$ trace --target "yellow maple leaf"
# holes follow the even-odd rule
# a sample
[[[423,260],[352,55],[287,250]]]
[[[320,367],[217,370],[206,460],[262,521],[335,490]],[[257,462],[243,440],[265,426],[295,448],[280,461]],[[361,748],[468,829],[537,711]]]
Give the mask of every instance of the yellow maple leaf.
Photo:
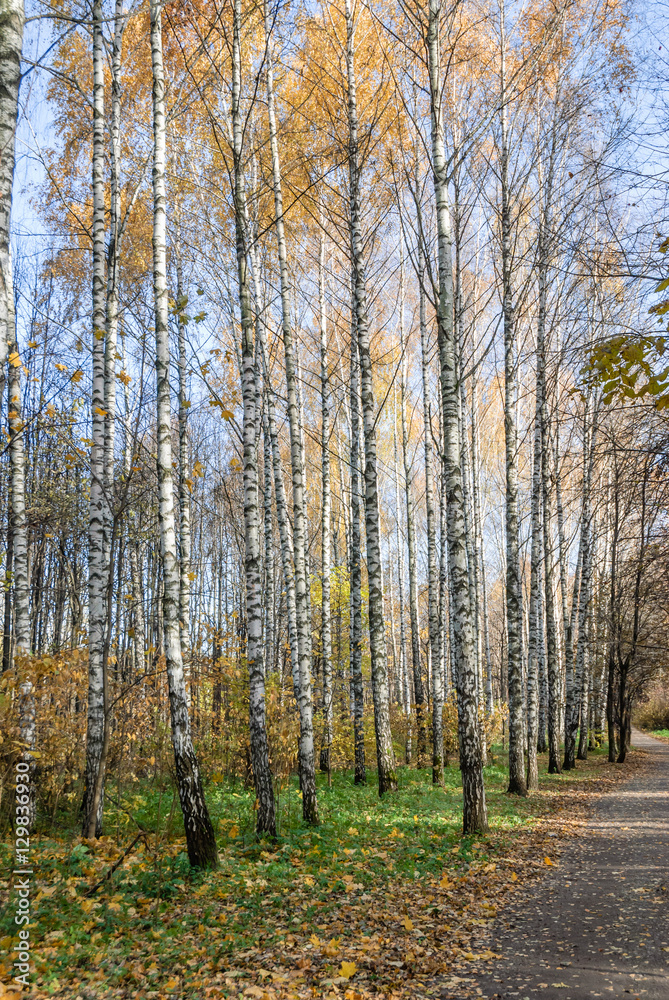
[[[14,367],[18,367],[21,365],[21,361],[20,356],[18,352],[14,351],[9,354],[8,358],[9,364]]]
[[[554,863],[547,855],[544,859],[544,864],[548,865],[549,866],[554,866]]]
[[[315,880],[310,876],[306,876],[304,879],[304,884],[310,887],[314,886],[315,884]]]
[[[312,934],[309,939],[310,943],[315,947],[319,947],[321,942],[317,935],[313,934]]]
[[[510,879],[513,883],[514,882],[518,879],[517,873],[516,875],[515,871],[511,873]]]
[[[339,950],[340,938],[332,938],[328,943],[323,950],[323,952],[326,956],[333,957]]]
[[[402,924],[407,931],[413,930],[414,926],[410,918],[406,914],[403,919]]]
[[[355,963],[347,961],[342,961],[340,968],[340,975],[346,979],[350,979],[355,973],[357,968]]]
[[[84,373],[82,369],[78,369],[71,375],[71,382],[78,383],[83,377]]]
[[[235,824],[233,824],[230,828],[228,832],[228,836],[231,838],[238,836],[239,832],[239,827]]]
[[[59,363],[56,363],[55,366],[57,370],[62,371],[67,371],[67,366],[63,364]],[[15,363],[18,364],[19,362]],[[11,356],[10,359],[11,361]]]
[[[94,411],[97,415],[101,416],[105,416],[107,415],[107,411],[102,408],[98,406],[94,406]]]

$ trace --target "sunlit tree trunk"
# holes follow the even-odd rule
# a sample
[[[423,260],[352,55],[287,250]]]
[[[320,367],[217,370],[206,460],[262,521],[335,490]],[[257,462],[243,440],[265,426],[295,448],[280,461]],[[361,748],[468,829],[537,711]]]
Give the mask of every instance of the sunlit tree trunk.
[[[265,644],[264,666],[266,675],[271,670],[275,660],[276,636],[275,592],[274,587],[274,550],[272,496],[272,450],[267,421],[266,408],[263,412],[263,470],[264,486],[263,490],[264,566],[265,620],[264,626]],[[268,403],[265,393],[265,409]]]
[[[104,92],[104,61],[101,0],[95,0],[93,7],[93,148],[92,171],[93,206],[92,233],[93,240],[92,313],[92,370],[90,479],[88,540],[89,652],[88,675],[88,706],[85,787],[82,815],[82,834],[99,836],[101,832],[104,797],[104,787],[98,796],[97,815],[92,816],[95,787],[102,756],[105,722],[103,659],[105,636],[105,615],[104,598],[106,581],[105,540],[105,359],[106,294],[105,285]]]
[[[505,73],[506,41],[502,12],[501,33],[501,137],[500,160],[503,322],[504,331],[505,383],[504,410],[506,489],[505,524],[506,552],[506,612],[509,712],[509,792],[523,796],[527,791],[524,764],[523,729],[522,633],[522,596],[520,566],[518,498],[518,437],[517,418],[518,396],[518,354],[516,320],[512,274],[513,256],[511,241],[512,227],[510,199],[506,77]]]
[[[413,751],[413,731],[411,707],[412,702],[408,668],[404,588],[405,566],[405,548],[403,531],[402,508],[400,498],[400,477],[397,434],[397,405],[396,392],[394,387],[393,396],[393,445],[394,451],[395,515],[397,559],[400,643],[399,648],[399,661],[403,708],[406,717],[407,729],[405,749],[405,759],[407,764],[411,764]]]
[[[180,233],[178,225],[175,250],[177,281],[177,298],[176,305],[178,356],[178,393],[179,475],[178,484],[179,506],[179,567],[180,571],[179,616],[182,656],[189,646],[191,581],[191,475],[189,457],[188,424],[188,413],[190,405],[187,392],[186,319],[187,296],[184,290],[181,258]]]
[[[307,526],[305,516],[305,502],[306,480],[300,429],[297,370],[290,311],[290,283],[287,260],[281,175],[275,113],[274,98],[270,16],[268,4],[265,0],[265,28],[267,52],[266,76],[276,231],[279,263],[282,325],[287,391],[287,403],[290,439],[293,497],[293,543],[299,662],[299,692],[300,738],[299,767],[303,817],[307,823],[318,824],[318,810],[316,792],[311,683],[311,634],[309,580],[307,569]]]
[[[429,0],[429,21],[427,39],[431,113],[432,165],[436,205],[438,246],[439,288],[437,315],[442,395],[444,452],[447,498],[447,525],[450,587],[452,592],[451,637],[456,662],[461,771],[463,787],[463,832],[471,833],[487,830],[487,814],[483,776],[481,736],[478,722],[476,660],[470,603],[464,520],[464,504],[458,433],[458,401],[453,314],[452,244],[441,101],[441,67],[439,41],[440,0]]]
[[[427,749],[427,741],[425,711],[425,698],[421,665],[418,605],[417,553],[412,466],[409,455],[409,441],[406,409],[408,404],[406,399],[408,370],[407,347],[404,326],[404,265],[402,260],[400,271],[400,348],[402,356],[400,371],[400,398],[404,484],[405,490],[409,580],[409,604],[412,656],[412,668],[416,714],[417,748],[417,767],[424,766]]]
[[[321,649],[323,680],[324,744],[321,753],[320,767],[330,775],[331,769],[331,749],[333,734],[333,689],[332,656],[331,595],[331,529],[332,509],[330,463],[331,406],[328,361],[327,319],[325,293],[325,237],[321,232],[319,259],[319,312],[321,379],[321,445],[322,479],[321,546],[322,555],[321,574],[322,596],[321,619]]]
[[[24,22],[24,0],[0,0],[0,409],[4,400],[4,383],[8,344],[12,342],[14,327],[14,297],[10,243],[10,223],[15,156],[15,139],[17,126],[19,90],[21,75],[20,65],[22,53]]]
[[[169,327],[167,281],[165,153],[165,96],[160,1],[151,0],[151,46],[153,81],[153,281],[156,343],[158,512],[163,579],[163,630],[177,786],[183,815],[189,859],[192,865],[204,868],[217,865],[215,836],[204,798],[198,762],[192,742],[181,647],[179,621],[180,576],[177,556],[172,463]]]
[[[360,466],[360,431],[359,362],[357,339],[355,331],[356,322],[352,290],[351,309],[351,333],[349,390],[350,406],[350,500],[351,506],[349,560],[350,600],[350,670],[353,699],[354,748],[355,760],[355,784],[366,784],[366,771],[363,720],[364,702],[362,667],[362,603],[361,580],[361,501]]]
[[[106,259],[107,268],[106,281],[104,358],[104,431],[103,513],[104,525],[103,557],[105,572],[109,574],[111,539],[113,520],[114,463],[115,453],[116,370],[119,312],[120,275],[121,207],[120,169],[121,159],[121,65],[122,43],[125,20],[123,13],[123,0],[116,0],[115,5],[111,63],[110,165],[110,220]]]
[[[262,597],[261,590],[256,433],[256,357],[253,339],[253,318],[250,293],[246,239],[246,205],[242,156],[243,142],[243,127],[241,103],[241,0],[235,0],[233,10],[232,91],[231,113],[233,136],[233,192],[241,329],[242,392],[243,402],[243,464],[246,612],[246,657],[249,676],[249,707],[251,754],[254,782],[258,806],[256,817],[256,832],[276,836],[276,814],[266,726],[265,685],[262,642]]]
[[[538,741],[539,665],[539,652],[540,646],[539,625],[540,621],[539,606],[541,599],[541,568],[542,548],[541,525],[541,422],[540,409],[537,404],[535,417],[531,503],[531,539],[528,656],[527,677],[527,791],[535,791],[538,787],[538,763],[537,759]]]
[[[432,706],[433,740],[432,768],[434,784],[443,784],[443,717],[444,689],[439,637],[439,588],[437,558],[436,520],[432,440],[432,425],[428,376],[429,366],[425,281],[425,266],[423,244],[419,239],[419,317],[421,344],[421,367],[422,377],[426,515],[428,574],[428,611],[429,637],[432,665]]]
[[[578,634],[576,655],[574,663],[573,681],[569,690],[565,718],[565,737],[564,770],[575,768],[576,758],[576,737],[580,722],[587,728],[587,690],[586,657],[587,636],[591,595],[592,555],[592,518],[591,495],[592,477],[597,429],[597,414],[596,409],[590,427],[590,408],[586,400],[583,419],[583,471],[580,543],[581,571],[578,598]],[[584,699],[586,715],[582,715]]]
[[[26,513],[26,496],[25,463],[21,383],[22,368],[14,335],[13,308],[10,316],[8,349],[9,365],[9,413],[10,502],[13,563],[12,572],[14,617],[14,662],[18,669],[19,687],[18,706],[19,730],[22,760],[34,771],[34,760],[31,754],[36,742],[36,710],[33,682],[23,675],[31,652],[31,638],[29,592],[28,536]],[[35,783],[31,779],[28,785],[28,820],[31,829],[36,817]]]
[[[353,271],[353,294],[356,338],[358,345],[361,379],[361,394],[365,459],[365,514],[367,570],[369,590],[369,621],[371,664],[379,790],[380,795],[397,789],[397,781],[390,723],[385,628],[383,601],[377,472],[376,427],[376,407],[374,398],[362,236],[357,102],[354,63],[354,23],[349,0],[345,0],[345,13],[347,32],[346,62],[347,68],[348,128],[349,143],[348,150],[351,256]]]

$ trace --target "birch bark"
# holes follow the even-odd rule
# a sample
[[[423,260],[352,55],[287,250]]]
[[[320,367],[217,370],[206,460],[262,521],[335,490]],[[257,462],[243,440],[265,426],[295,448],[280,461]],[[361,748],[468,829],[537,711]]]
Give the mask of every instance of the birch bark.
[[[517,418],[518,396],[518,348],[512,271],[513,261],[511,242],[511,212],[508,167],[509,156],[508,143],[506,75],[505,71],[506,41],[502,6],[501,23],[501,61],[500,65],[501,87],[501,138],[500,161],[502,260],[502,278],[505,374],[504,418],[505,434],[506,500],[505,515],[506,553],[506,604],[509,713],[509,793],[525,796],[527,792],[524,764],[523,727],[522,634],[522,599],[519,542],[518,488],[518,439]]]
[[[427,742],[425,712],[425,696],[422,676],[418,611],[418,596],[415,517],[413,489],[412,468],[409,456],[409,446],[407,416],[406,412],[407,402],[406,398],[408,369],[407,348],[404,325],[404,264],[402,259],[400,270],[400,347],[402,356],[400,374],[400,397],[403,465],[406,509],[407,537],[409,564],[409,603],[412,656],[412,668],[416,714],[417,746],[417,767],[424,766],[427,749]]]
[[[189,401],[187,397],[186,320],[184,312],[187,300],[183,285],[180,240],[180,226],[177,225],[177,237],[175,251],[177,278],[177,299],[176,306],[178,353],[178,396],[179,474],[178,486],[179,502],[179,565],[180,577],[179,600],[179,618],[182,655],[189,645],[190,616],[191,530],[191,495],[189,486],[190,474],[188,428],[188,417]]]
[[[455,339],[453,317],[452,241],[448,197],[448,185],[441,103],[440,17],[442,8],[440,0],[429,0],[429,15],[427,45],[431,106],[432,165],[437,217],[439,288],[437,311],[442,397],[445,472],[447,496],[447,526],[450,588],[452,596],[451,637],[457,673],[460,762],[463,786],[463,833],[472,833],[487,830],[487,814],[483,776],[481,736],[478,722],[476,660],[470,603],[464,520],[464,504],[458,433],[458,387],[456,381]]]
[[[282,325],[287,391],[287,403],[290,437],[293,501],[293,543],[299,662],[299,697],[300,731],[299,764],[303,819],[310,824],[318,824],[318,809],[316,792],[311,681],[311,634],[309,580],[307,569],[307,527],[305,515],[306,483],[301,436],[296,359],[290,312],[290,281],[287,262],[281,175],[277,135],[273,80],[273,60],[269,6],[265,0],[264,11],[267,67],[266,73],[268,112],[274,195],[275,223],[279,263]]]
[[[10,230],[13,182],[15,158],[15,142],[18,113],[19,90],[21,77],[20,66],[22,51],[25,14],[23,0],[0,0],[0,380],[4,383],[8,344],[12,342],[14,326],[14,298],[10,243]],[[0,383],[0,407],[4,399],[4,388]]]
[[[443,784],[443,720],[444,688],[439,636],[439,589],[437,559],[436,521],[432,443],[432,425],[428,378],[429,366],[425,282],[425,265],[422,241],[419,241],[418,275],[419,279],[419,317],[421,344],[424,438],[425,484],[428,574],[428,609],[429,637],[432,665],[432,711],[433,733],[432,778],[434,784]]]
[[[590,427],[590,409],[586,402],[583,419],[583,489],[580,537],[581,571],[578,598],[578,634],[576,656],[574,664],[573,681],[568,691],[565,717],[564,770],[573,769],[576,765],[576,736],[582,716],[580,705],[582,698],[584,682],[586,655],[587,631],[591,594],[592,554],[591,522],[592,518],[591,501],[591,490],[597,428],[597,411],[595,410]]]
[[[321,637],[323,684],[324,742],[320,763],[321,769],[331,775],[331,750],[333,735],[333,693],[331,605],[331,526],[332,510],[330,464],[331,406],[328,361],[327,319],[325,293],[325,236],[321,231],[319,257],[319,312],[321,379],[321,418],[322,493],[321,540],[322,563],[321,568],[322,602],[321,611]]]
[[[252,768],[257,801],[256,832],[276,837],[275,803],[266,726],[265,689],[262,637],[262,601],[261,586],[256,435],[258,415],[256,411],[256,363],[246,241],[246,203],[242,157],[243,149],[243,131],[241,101],[241,0],[234,0],[233,11],[232,90],[231,112],[233,138],[233,193],[241,330],[241,363],[243,410],[243,465],[246,610],[247,635],[246,640],[246,657],[249,674],[249,712]]]
[[[180,576],[177,556],[172,467],[169,331],[167,277],[165,151],[166,140],[165,103],[161,14],[162,4],[157,0],[150,1],[153,89],[153,282],[156,338],[158,507],[161,557],[163,572],[163,632],[172,729],[172,739],[179,796],[183,815],[190,864],[202,868],[216,866],[217,860],[215,836],[204,798],[198,762],[192,742],[181,647],[179,621]]]
[[[85,786],[82,814],[82,836],[90,836],[93,820],[91,813],[97,776],[100,768],[104,737],[104,692],[103,659],[105,632],[104,592],[106,580],[105,563],[105,523],[107,519],[105,497],[105,338],[106,314],[104,150],[104,65],[101,0],[95,0],[93,7],[93,139],[92,184],[93,193],[92,364],[90,488],[88,535],[89,653],[88,676],[88,703]],[[101,833],[104,793],[104,787],[99,797],[98,810],[94,827],[96,837]]]
[[[11,305],[8,351],[9,359],[9,433],[12,553],[13,557],[12,573],[14,614],[14,655],[19,671],[19,679],[31,652],[31,632],[30,623],[28,538],[26,508],[25,460],[20,377],[22,369],[16,343],[13,319],[14,309]],[[34,759],[31,753],[36,744],[36,710],[33,684],[29,678],[23,678],[19,684],[18,710],[22,760],[34,771]],[[34,780],[29,781],[28,819],[31,830],[37,817]]]
[[[537,394],[533,448],[533,462],[531,508],[531,539],[528,654],[527,683],[527,791],[535,791],[538,787],[538,762],[537,758],[538,742],[539,664],[539,625],[540,617],[539,612],[541,573],[540,566],[542,555],[541,517],[541,417]]]
[[[350,499],[351,505],[349,559],[350,601],[350,666],[353,709],[355,772],[354,783],[366,784],[366,770],[363,723],[364,699],[362,668],[362,604],[361,581],[361,510],[360,463],[360,425],[359,364],[358,345],[355,330],[355,314],[352,288],[351,293],[351,335],[349,388],[350,408]]]
[[[349,0],[345,0],[345,15],[347,31],[346,62],[347,67],[348,127],[349,145],[348,152],[351,258],[353,270],[353,294],[356,337],[361,371],[361,395],[365,454],[365,515],[367,568],[369,591],[369,620],[371,664],[379,790],[380,795],[398,789],[390,723],[380,538],[376,438],[376,408],[374,399],[362,237],[357,103],[354,61],[355,27]]]

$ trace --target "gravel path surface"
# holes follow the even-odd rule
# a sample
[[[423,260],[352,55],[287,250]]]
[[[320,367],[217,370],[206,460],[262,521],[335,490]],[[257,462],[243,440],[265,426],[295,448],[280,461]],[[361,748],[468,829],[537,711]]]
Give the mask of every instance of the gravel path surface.
[[[583,835],[563,849],[560,863],[526,893],[515,898],[493,926],[490,948],[504,957],[475,972],[481,996],[488,999],[541,997],[545,1000],[582,1000],[593,997],[648,1000],[669,1000],[669,746],[635,730],[632,745],[649,754],[649,767],[600,799]],[[455,999],[452,990],[441,995]]]

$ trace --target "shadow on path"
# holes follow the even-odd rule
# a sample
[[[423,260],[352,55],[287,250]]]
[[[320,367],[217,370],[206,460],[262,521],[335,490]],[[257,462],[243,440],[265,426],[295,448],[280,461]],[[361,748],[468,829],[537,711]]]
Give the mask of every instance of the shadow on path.
[[[643,772],[601,797],[582,837],[564,847],[560,863],[528,892],[516,897],[493,926],[490,947],[504,957],[474,972],[482,998],[541,998],[545,1000],[585,1000],[592,997],[649,1000],[669,1000],[669,746],[634,730],[633,745],[649,754],[649,765]],[[451,990],[441,996],[455,999]]]

